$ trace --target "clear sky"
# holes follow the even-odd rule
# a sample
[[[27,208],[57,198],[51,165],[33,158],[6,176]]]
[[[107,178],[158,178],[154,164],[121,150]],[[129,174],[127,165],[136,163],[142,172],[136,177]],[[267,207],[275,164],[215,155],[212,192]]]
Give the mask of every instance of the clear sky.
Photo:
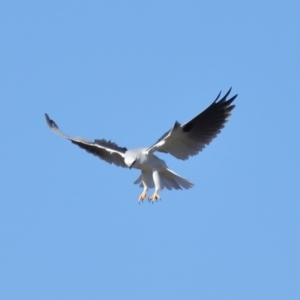
[[[0,133],[1,137],[0,264],[0,299],[273,299],[300,299],[300,183],[300,121],[300,30],[300,1],[153,1],[0,1]],[[172,169],[195,184],[194,189],[181,191],[161,191],[162,200],[152,205],[147,202],[139,205],[137,199],[142,190],[133,183],[140,172],[110,165],[55,135],[45,126],[44,113],[48,113],[66,133],[91,139],[100,138],[109,139],[124,147],[150,146],[166,131],[172,127],[175,121],[186,122],[207,107],[221,90],[224,94],[232,85],[232,95],[237,93],[236,108],[222,133],[200,154],[186,161],[177,160],[169,155],[160,155]]]

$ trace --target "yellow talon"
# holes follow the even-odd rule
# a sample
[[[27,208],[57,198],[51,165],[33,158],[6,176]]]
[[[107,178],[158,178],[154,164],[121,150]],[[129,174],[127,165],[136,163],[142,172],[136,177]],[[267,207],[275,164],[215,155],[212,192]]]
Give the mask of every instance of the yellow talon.
[[[153,202],[156,200],[161,199],[161,198],[156,192],[148,199]]]
[[[147,196],[146,191],[143,191],[141,195],[139,197],[138,202],[143,201]]]

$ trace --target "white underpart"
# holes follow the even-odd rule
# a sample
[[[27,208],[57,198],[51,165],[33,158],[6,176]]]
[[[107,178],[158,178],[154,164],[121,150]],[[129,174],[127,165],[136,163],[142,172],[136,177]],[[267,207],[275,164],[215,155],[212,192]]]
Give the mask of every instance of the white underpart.
[[[142,171],[141,173],[141,177],[144,188],[143,191],[146,193],[148,189],[152,187],[151,184],[151,173],[149,172]]]
[[[168,168],[165,162],[156,156],[151,153],[147,154],[146,149],[139,149],[139,152],[136,148],[132,152],[130,151],[126,152],[125,156],[125,160],[129,162],[135,160],[134,153],[140,153],[135,162],[132,168],[141,169],[141,174],[137,180],[134,183],[139,185],[144,188],[144,191],[146,191],[150,188],[155,188],[155,193],[157,193],[165,187],[169,190],[176,189],[190,189],[194,185],[186,179],[180,176]]]
[[[158,193],[161,189],[161,183],[159,174],[158,170],[154,169],[152,172],[153,179],[155,187],[155,193]]]

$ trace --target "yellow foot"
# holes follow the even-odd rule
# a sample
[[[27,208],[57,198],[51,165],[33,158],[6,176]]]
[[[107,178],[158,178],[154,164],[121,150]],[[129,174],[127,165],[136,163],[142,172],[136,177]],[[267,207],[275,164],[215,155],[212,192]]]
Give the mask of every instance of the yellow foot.
[[[144,200],[147,196],[146,191],[143,191],[141,195],[139,197],[138,202],[140,202]]]
[[[149,198],[150,199],[148,200],[153,202],[159,199],[161,199],[161,197],[156,193],[155,193]]]

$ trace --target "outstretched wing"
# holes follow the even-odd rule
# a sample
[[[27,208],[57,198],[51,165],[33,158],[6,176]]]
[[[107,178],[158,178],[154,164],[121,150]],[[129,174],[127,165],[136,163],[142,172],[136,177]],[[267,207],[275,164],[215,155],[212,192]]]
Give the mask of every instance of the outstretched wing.
[[[51,130],[57,134],[69,140],[74,144],[78,145],[79,147],[96,156],[102,159],[111,164],[115,164],[115,165],[127,168],[128,166],[125,164],[124,159],[127,148],[119,147],[114,143],[110,141],[102,140],[89,141],[79,137],[71,137],[61,132],[55,122],[49,118],[48,114],[45,114],[46,121]]]
[[[189,158],[189,156],[193,156],[197,154],[214,139],[224,126],[232,111],[235,106],[231,104],[237,96],[236,95],[227,100],[227,98],[231,90],[231,87],[224,97],[218,101],[221,91],[213,103],[205,110],[190,121],[182,125],[176,121],[174,127],[163,135],[154,145],[147,149],[147,152],[152,152],[157,151],[169,153],[179,159],[185,160]]]

